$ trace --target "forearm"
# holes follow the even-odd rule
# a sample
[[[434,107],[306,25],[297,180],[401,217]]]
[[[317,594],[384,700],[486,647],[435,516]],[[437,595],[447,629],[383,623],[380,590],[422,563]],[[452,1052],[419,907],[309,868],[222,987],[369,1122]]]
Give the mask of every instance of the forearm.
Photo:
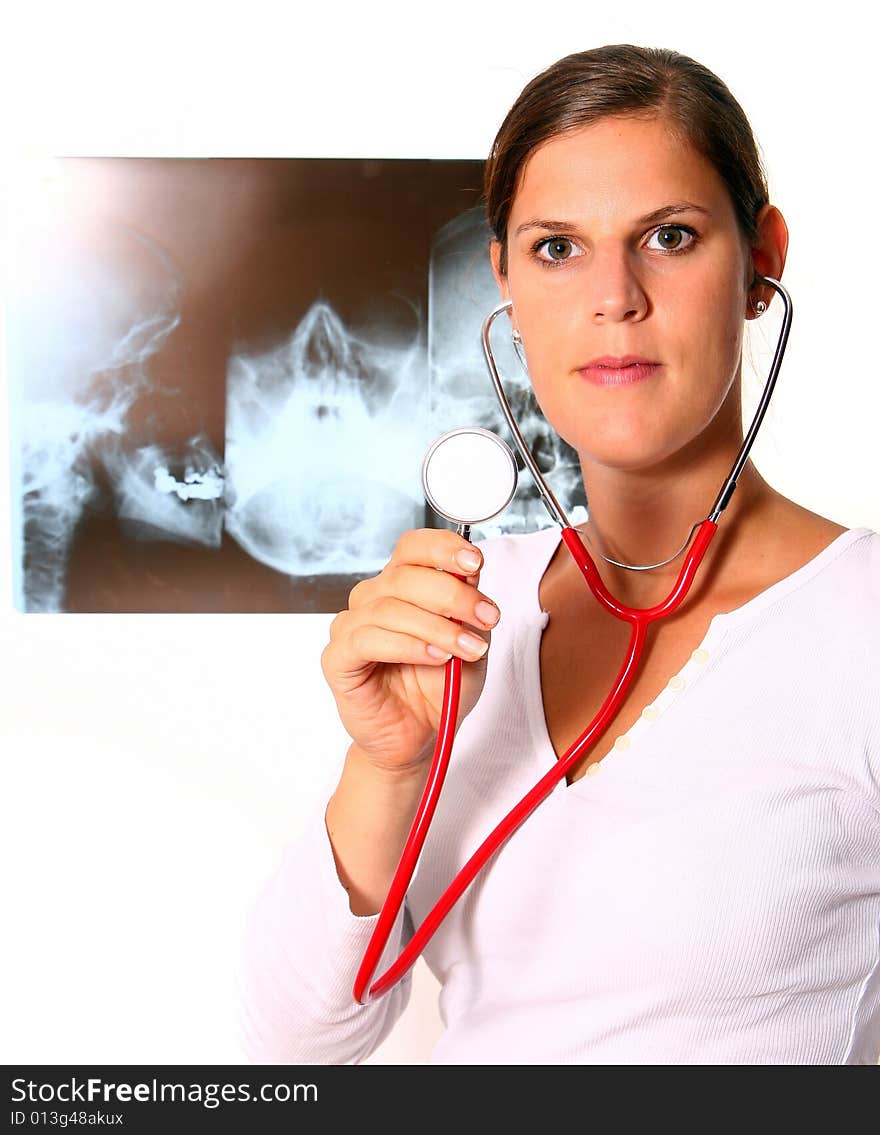
[[[388,891],[423,791],[428,771],[428,763],[414,770],[399,772],[376,769],[363,755],[357,745],[353,744],[349,748],[340,781],[326,809],[326,825],[340,881],[348,893],[351,912],[359,916],[373,915],[379,911]]]
[[[383,1040],[408,1002],[410,974],[378,1001],[367,1005],[357,1005],[352,992],[356,973],[376,924],[376,918],[359,918],[350,912],[348,897],[340,886],[321,807],[301,833],[286,846],[278,864],[260,888],[247,912],[238,975],[240,993],[239,1036],[244,1055],[254,1063],[333,1064],[359,1063],[368,1057]],[[401,920],[391,937],[391,949],[400,950]]]

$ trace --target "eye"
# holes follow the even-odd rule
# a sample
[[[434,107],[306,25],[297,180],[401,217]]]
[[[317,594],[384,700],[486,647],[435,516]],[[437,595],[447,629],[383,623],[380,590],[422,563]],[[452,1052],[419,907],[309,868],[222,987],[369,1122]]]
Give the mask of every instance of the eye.
[[[695,232],[685,226],[675,225],[664,225],[655,230],[649,239],[656,237],[660,240],[660,248],[668,252],[676,253],[685,251],[696,239]]]
[[[543,240],[534,245],[534,251],[538,258],[545,262],[550,261],[559,263],[584,254],[570,239],[562,237],[552,237]]]

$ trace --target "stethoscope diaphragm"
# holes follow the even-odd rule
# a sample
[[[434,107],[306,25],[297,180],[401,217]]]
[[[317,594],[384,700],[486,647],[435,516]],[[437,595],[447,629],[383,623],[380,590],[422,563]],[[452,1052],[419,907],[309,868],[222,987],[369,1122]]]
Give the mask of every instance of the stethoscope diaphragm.
[[[505,510],[515,495],[518,473],[515,456],[509,446],[493,432],[477,427],[462,427],[444,433],[431,444],[423,460],[421,474],[422,485],[426,500],[438,514],[459,525],[477,525],[493,518]]]

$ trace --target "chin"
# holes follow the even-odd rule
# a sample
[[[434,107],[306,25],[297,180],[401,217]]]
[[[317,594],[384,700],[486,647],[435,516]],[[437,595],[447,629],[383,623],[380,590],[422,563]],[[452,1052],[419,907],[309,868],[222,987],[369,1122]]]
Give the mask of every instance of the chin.
[[[624,437],[598,439],[594,437],[585,444],[574,447],[583,463],[630,473],[658,469],[684,448],[678,444],[670,446],[668,440],[642,436],[631,433]]]
[[[653,465],[670,454],[669,439],[657,436],[656,425],[650,426],[644,422],[616,421],[593,429],[581,427],[564,438],[570,446],[589,462],[622,469],[636,469]]]

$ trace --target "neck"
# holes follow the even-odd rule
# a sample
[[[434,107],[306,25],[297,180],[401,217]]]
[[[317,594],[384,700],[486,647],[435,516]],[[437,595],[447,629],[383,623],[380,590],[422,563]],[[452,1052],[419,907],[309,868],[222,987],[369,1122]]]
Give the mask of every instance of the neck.
[[[682,452],[663,465],[647,470],[623,470],[600,465],[580,457],[589,510],[589,521],[580,527],[604,583],[619,600],[631,606],[644,607],[662,601],[671,589],[684,563],[685,551],[677,554],[695,526],[707,518],[742,446],[742,427],[699,457]],[[747,460],[730,501],[718,520],[719,528],[706,553],[700,573],[706,580],[714,577],[713,588],[732,582],[732,572],[742,559],[728,555],[735,544],[738,548],[761,521],[776,494]],[[623,563],[637,565],[653,564],[676,556],[669,564],[644,571],[633,571],[607,563],[600,553]]]

